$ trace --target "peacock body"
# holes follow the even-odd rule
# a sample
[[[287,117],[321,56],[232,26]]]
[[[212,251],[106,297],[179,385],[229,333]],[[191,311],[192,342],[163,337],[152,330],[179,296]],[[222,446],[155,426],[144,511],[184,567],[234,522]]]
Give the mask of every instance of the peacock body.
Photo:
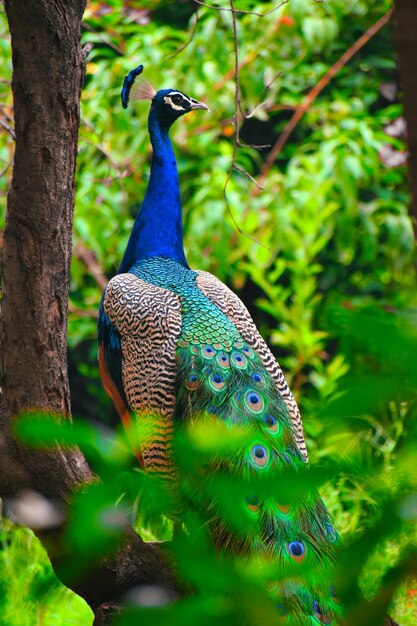
[[[275,472],[285,481],[285,473],[305,470],[307,458],[300,413],[280,368],[256,328],[246,308],[235,294],[210,273],[189,269],[183,250],[181,207],[175,159],[168,134],[169,127],[178,117],[192,109],[207,107],[176,90],[153,91],[149,86],[141,86],[139,96],[152,98],[149,120],[149,131],[154,151],[148,190],[136,221],[118,274],[109,283],[103,295],[99,319],[99,358],[102,380],[126,427],[136,420],[148,423],[140,448],[136,453],[143,467],[175,483],[176,471],[172,448],[174,432],[199,419],[220,423],[228,429],[242,428],[247,436],[238,441],[226,460],[229,473],[246,479]],[[255,493],[241,494],[237,489],[233,505],[247,521],[244,536],[219,517],[212,525],[213,536],[219,548],[226,547],[245,553],[259,552],[277,560],[291,582],[278,588],[278,612],[290,624],[338,624],[339,609],[331,583],[323,579],[323,571],[332,565],[337,535],[327,510],[313,488],[297,499],[288,498],[277,483],[276,496],[263,499]],[[307,585],[301,573],[304,567],[309,572]],[[129,75],[128,93],[135,76]]]

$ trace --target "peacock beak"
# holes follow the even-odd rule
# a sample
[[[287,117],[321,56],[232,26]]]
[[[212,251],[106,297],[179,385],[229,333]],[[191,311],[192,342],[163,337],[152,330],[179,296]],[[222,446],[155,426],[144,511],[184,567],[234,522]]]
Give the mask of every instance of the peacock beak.
[[[210,111],[209,107],[205,104],[201,102],[194,99],[191,99],[191,103],[190,110],[200,110],[198,109]]]

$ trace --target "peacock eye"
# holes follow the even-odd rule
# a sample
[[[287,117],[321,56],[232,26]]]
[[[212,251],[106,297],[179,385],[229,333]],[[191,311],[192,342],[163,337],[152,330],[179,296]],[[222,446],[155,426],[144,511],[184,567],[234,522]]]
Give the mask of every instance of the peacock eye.
[[[180,104],[183,100],[182,96],[178,94],[171,96],[171,99],[174,104]]]

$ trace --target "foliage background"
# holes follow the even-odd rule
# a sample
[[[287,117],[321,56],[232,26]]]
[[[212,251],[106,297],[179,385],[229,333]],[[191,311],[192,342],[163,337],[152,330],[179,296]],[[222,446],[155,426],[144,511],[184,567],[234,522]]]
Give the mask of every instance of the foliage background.
[[[181,182],[187,256],[191,266],[211,271],[239,293],[280,361],[301,407],[312,462],[348,456],[352,464],[370,471],[344,472],[325,486],[323,493],[344,535],[351,538],[365,529],[381,501],[412,489],[409,453],[404,443],[411,440],[415,383],[404,385],[414,364],[407,354],[416,336],[414,251],[402,134],[391,130],[401,116],[400,88],[390,27],[385,27],[340,70],[303,117],[268,174],[259,194],[249,178],[234,170],[226,193],[235,221],[250,238],[238,233],[222,193],[234,150],[233,40],[230,13],[199,7],[191,1],[90,1],[84,18],[83,39],[95,45],[89,56],[82,102],[70,304],[69,353],[73,411],[78,418],[114,424],[115,414],[98,380],[95,332],[97,311],[103,284],[116,272],[148,179],[150,150],[146,126],[147,104],[139,103],[123,112],[119,96],[122,79],[135,64],[144,63],[146,78],[157,88],[172,86],[208,103],[212,113],[187,115],[173,130]],[[391,8],[391,1],[293,0],[268,16],[238,15],[240,78],[243,108],[251,112],[276,74],[281,73],[264,95],[268,103],[241,124],[241,139],[249,144],[274,144],[304,97],[340,56],[375,22]],[[70,624],[91,623],[91,612],[64,588],[45,584],[45,594],[39,593],[39,585],[52,576],[42,550],[28,530],[12,528],[6,520],[0,530],[1,593],[5,599],[0,624]],[[0,217],[3,226],[13,152],[10,45],[4,13],[0,13],[0,52],[3,71],[0,86]],[[415,540],[415,530],[383,543],[371,561],[361,586],[370,598],[384,572]],[[404,626],[417,622],[416,584],[409,581],[401,590],[393,613]],[[256,178],[270,149],[244,147],[238,150],[237,164]],[[236,0],[236,8],[266,12],[274,3]],[[342,406],[336,402],[341,389],[354,389]],[[25,609],[15,613],[16,598],[25,597]]]

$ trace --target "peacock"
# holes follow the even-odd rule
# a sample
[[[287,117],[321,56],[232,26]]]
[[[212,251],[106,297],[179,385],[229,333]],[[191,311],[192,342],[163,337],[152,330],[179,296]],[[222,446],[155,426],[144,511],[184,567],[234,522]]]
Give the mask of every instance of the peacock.
[[[157,91],[141,78],[137,85],[134,80],[143,70],[142,64],[125,78],[122,93],[122,104],[126,109],[130,97],[150,101],[148,128],[153,151],[149,183],[117,274],[107,285],[101,301],[98,327],[100,372],[103,384],[127,430],[136,422],[147,421],[146,435],[135,452],[142,467],[169,482],[176,480],[177,469],[173,457],[173,433],[198,419],[221,424],[226,430],[243,429],[247,437],[237,439],[225,462],[231,476],[253,479],[274,472],[281,477],[273,497],[250,493],[243,496],[237,489],[232,505],[247,521],[244,538],[222,519],[213,524],[212,532],[217,546],[243,552],[261,553],[276,561],[287,574],[287,583],[275,588],[277,612],[289,624],[337,624],[343,618],[334,586],[320,572],[330,570],[334,560],[338,534],[329,513],[313,488],[293,499],[279,487],[287,475],[304,472],[308,459],[299,409],[280,368],[240,299],[211,273],[190,269],[184,252],[182,214],[176,161],[169,135],[170,128],[176,120],[194,110],[209,110],[207,105],[188,96],[180,90],[170,88]]]

